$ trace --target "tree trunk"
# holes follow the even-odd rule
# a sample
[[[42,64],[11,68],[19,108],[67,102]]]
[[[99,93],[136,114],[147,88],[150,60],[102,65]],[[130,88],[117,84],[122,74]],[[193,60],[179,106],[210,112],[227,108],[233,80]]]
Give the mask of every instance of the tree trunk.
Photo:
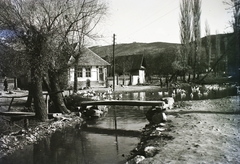
[[[184,71],[183,76],[183,82],[186,82],[186,76],[185,78],[186,74]]]
[[[162,78],[160,77],[159,81],[160,79],[160,86],[162,89],[163,85]]]
[[[43,93],[42,86],[42,78],[41,78],[38,76],[34,76],[34,78],[32,82],[32,88],[34,92],[33,93],[34,103],[34,107],[36,115],[36,118],[41,121],[46,121],[48,118],[46,106],[43,96],[42,91]]]
[[[77,74],[78,67],[75,63],[74,68],[74,83],[73,92],[76,93],[78,89],[78,85]]]
[[[166,85],[168,91],[169,86],[169,82],[168,75],[166,77]]]
[[[80,56],[80,54],[79,54],[75,56],[74,69],[74,83],[73,92],[76,93],[77,93],[78,89],[78,74],[77,73],[79,68],[78,67],[79,60]]]
[[[188,82],[190,82],[191,78],[191,74],[189,72],[188,77]]]
[[[67,108],[65,104],[63,96],[58,83],[58,78],[55,72],[54,72],[50,70],[48,71],[49,77],[50,78],[44,77],[44,83],[45,83],[51,100],[53,101],[56,112],[66,113],[70,113],[70,112]]]
[[[14,77],[14,89],[16,90],[18,86],[17,85],[17,77]]]
[[[33,94],[32,84],[30,81],[28,84],[29,88],[28,89],[28,97],[26,102],[25,107],[28,108],[28,111],[32,111],[31,104],[32,106]]]

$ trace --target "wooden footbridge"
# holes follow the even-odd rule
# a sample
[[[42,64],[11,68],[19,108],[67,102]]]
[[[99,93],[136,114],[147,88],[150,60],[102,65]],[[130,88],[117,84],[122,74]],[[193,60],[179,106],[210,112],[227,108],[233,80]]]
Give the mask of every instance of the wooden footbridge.
[[[86,107],[91,105],[94,106],[98,107],[96,106],[100,105],[114,105],[131,106],[150,106],[158,108],[162,108],[164,109],[166,104],[165,103],[164,101],[145,101],[129,100],[107,100],[103,101],[85,101],[81,102],[81,103],[80,107],[82,108],[86,108]]]

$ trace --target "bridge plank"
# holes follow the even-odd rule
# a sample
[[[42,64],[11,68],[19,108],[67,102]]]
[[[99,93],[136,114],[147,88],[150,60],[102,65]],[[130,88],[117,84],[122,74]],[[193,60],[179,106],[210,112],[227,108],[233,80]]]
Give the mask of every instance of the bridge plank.
[[[165,102],[163,101],[146,101],[130,100],[109,100],[105,101],[85,101],[81,102],[81,106],[96,105],[114,105],[131,106],[164,106]]]
[[[9,116],[24,116],[22,117],[29,116],[35,116],[35,113],[33,112],[0,112],[0,115]]]

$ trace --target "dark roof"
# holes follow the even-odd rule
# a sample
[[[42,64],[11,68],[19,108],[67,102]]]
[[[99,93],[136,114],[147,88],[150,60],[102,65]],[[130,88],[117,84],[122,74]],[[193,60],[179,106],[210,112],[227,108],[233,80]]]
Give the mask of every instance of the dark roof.
[[[110,65],[110,64],[95,53],[89,49],[87,48],[83,48],[82,50],[82,54],[80,56],[79,61],[79,65],[84,66],[105,66]],[[69,62],[70,64],[72,63],[76,60],[75,59],[72,55]]]
[[[117,56],[115,59],[115,69],[117,73],[132,72],[142,69],[145,69],[146,65],[144,58],[144,56],[142,55],[131,55],[127,56]]]

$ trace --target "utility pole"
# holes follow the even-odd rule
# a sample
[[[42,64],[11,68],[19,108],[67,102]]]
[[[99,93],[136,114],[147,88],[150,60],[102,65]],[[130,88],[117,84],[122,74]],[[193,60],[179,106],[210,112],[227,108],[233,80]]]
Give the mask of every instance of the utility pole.
[[[115,34],[113,34],[113,91],[115,91]]]

